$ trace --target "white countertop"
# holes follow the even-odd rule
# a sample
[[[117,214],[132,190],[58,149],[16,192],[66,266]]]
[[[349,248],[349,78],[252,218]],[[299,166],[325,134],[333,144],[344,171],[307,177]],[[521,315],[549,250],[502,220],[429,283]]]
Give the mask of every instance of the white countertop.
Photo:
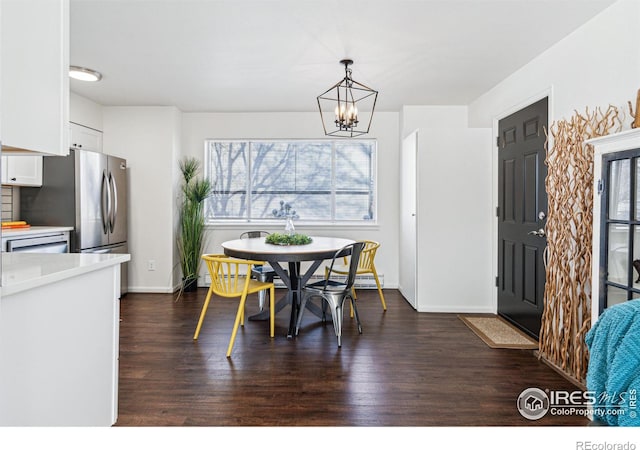
[[[130,254],[109,254],[75,253],[52,254],[36,253],[2,253],[2,278],[1,297],[7,296],[48,284],[125,262],[130,260]]]
[[[50,226],[32,226],[27,229],[2,229],[1,234],[2,238],[17,237],[37,234],[60,233],[58,232],[72,231],[74,227],[68,227],[60,226],[56,227]]]

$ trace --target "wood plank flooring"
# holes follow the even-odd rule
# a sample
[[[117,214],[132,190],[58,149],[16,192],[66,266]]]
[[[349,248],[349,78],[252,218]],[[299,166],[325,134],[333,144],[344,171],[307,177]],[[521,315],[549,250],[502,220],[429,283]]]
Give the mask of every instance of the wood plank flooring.
[[[187,293],[177,302],[171,294],[127,294],[121,302],[119,405],[118,426],[521,426],[588,425],[588,419],[576,416],[547,416],[534,422],[523,418],[516,409],[517,398],[524,389],[531,387],[554,390],[577,390],[575,386],[534,356],[531,350],[490,349],[453,314],[416,313],[396,290],[385,290],[388,311],[383,312],[376,291],[358,291],[363,334],[359,336],[354,320],[345,312],[342,348],[338,349],[331,322],[324,324],[310,312],[305,315],[300,335],[294,339],[287,339],[289,308],[280,312],[276,319],[276,337],[268,338],[268,321],[248,321],[238,334],[231,359],[225,357],[238,300],[213,298],[198,341],[191,340],[207,290],[202,288],[194,293]],[[257,298],[253,295],[248,301],[248,315],[257,312]]]

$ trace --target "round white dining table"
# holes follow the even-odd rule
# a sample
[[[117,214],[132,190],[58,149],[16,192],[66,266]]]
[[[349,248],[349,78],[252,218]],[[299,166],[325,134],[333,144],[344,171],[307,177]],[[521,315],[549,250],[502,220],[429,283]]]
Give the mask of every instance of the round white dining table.
[[[344,247],[354,242],[350,239],[331,237],[311,236],[312,243],[304,245],[277,245],[265,243],[265,237],[230,240],[222,243],[224,253],[228,256],[244,259],[264,261],[270,264],[287,288],[287,294],[276,303],[276,311],[280,311],[287,305],[291,305],[291,317],[287,336],[290,338],[294,336],[295,326],[301,299],[301,290],[322,263],[323,261],[331,259]],[[248,318],[251,320],[267,320],[270,311],[266,310]],[[310,302],[306,305],[315,314],[322,317],[322,311]],[[301,274],[301,262],[312,262],[307,269]],[[338,254],[338,256],[348,256],[350,250]],[[288,271],[282,267],[281,263],[288,263]]]

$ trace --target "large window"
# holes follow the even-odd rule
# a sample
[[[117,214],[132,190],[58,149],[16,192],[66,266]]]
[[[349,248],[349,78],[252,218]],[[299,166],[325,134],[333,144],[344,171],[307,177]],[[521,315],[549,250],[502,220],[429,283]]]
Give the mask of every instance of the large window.
[[[272,210],[279,210],[281,201],[291,204],[299,217],[299,221],[304,223],[323,222],[376,222],[375,172],[376,152],[376,142],[372,140],[307,141],[303,140],[288,141],[260,140],[253,141],[207,140],[205,147],[205,174],[215,186],[213,195],[206,201],[205,208],[207,221],[243,220],[248,221],[275,220]]]

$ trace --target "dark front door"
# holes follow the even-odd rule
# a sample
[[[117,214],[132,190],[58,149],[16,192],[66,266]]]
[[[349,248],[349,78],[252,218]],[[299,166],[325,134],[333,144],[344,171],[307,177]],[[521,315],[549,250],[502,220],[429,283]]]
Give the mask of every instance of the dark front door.
[[[548,99],[545,98],[499,121],[498,132],[498,251],[498,313],[531,336],[538,338],[541,324],[545,279],[543,257],[546,241],[544,234],[547,210],[547,199],[545,184],[547,169],[545,163],[545,129],[548,118]]]

